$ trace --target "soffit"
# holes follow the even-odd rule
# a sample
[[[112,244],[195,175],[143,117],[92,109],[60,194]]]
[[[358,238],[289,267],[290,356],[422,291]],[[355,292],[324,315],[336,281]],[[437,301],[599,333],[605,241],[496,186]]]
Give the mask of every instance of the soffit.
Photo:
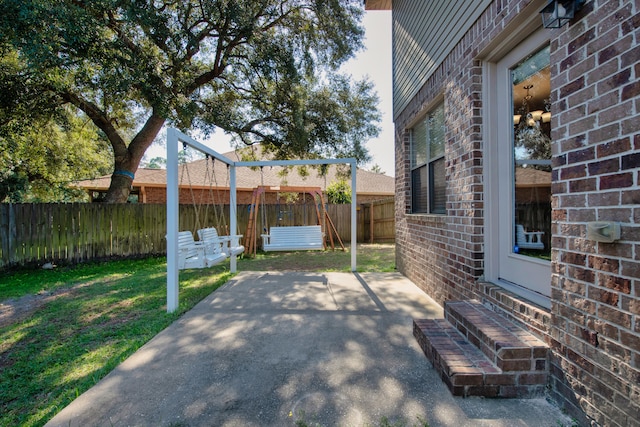
[[[391,10],[392,8],[392,0],[365,0],[365,10]]]

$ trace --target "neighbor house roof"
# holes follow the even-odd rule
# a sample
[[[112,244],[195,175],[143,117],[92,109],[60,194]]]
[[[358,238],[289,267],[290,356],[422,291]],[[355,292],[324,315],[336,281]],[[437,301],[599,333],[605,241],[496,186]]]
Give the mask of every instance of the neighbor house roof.
[[[298,172],[298,167],[291,168],[286,175],[282,175],[285,168],[278,166],[258,168],[240,167],[236,169],[236,190],[252,190],[258,186],[290,186],[319,187],[324,189],[329,185],[339,180],[340,165],[330,165],[326,177],[319,176],[319,171],[307,166],[307,175],[303,176]],[[229,176],[226,164],[218,160],[202,159],[180,165],[178,171],[179,185],[184,187],[201,188],[216,187],[229,188]],[[356,193],[362,195],[372,195],[391,196],[395,195],[395,179],[383,174],[379,174],[357,168],[356,187]],[[166,187],[166,170],[141,168],[135,174],[133,186],[138,187]],[[111,174],[99,178],[77,182],[77,186],[90,190],[99,191],[108,189],[111,181]],[[233,160],[241,160],[240,155],[235,151],[222,154]],[[348,165],[345,165],[345,170],[349,171]]]
[[[551,187],[551,172],[539,170],[531,168],[517,168],[515,176],[516,180],[516,187]]]

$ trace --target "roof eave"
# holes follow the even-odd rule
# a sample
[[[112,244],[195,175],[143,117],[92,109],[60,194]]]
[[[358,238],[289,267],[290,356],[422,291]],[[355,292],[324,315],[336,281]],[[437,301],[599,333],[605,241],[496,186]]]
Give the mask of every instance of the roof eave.
[[[392,0],[364,0],[365,10],[392,10]]]

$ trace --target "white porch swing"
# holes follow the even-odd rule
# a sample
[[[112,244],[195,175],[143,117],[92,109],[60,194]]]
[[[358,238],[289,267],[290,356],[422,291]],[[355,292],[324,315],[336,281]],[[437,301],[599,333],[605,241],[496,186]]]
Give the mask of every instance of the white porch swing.
[[[325,250],[324,239],[325,235],[322,224],[321,215],[316,205],[317,220],[317,224],[309,225],[306,224],[306,214],[305,216],[305,225],[276,225],[270,224],[268,231],[266,229],[266,221],[263,217],[263,231],[266,231],[260,235],[262,239],[262,247],[264,251],[287,251],[310,250]],[[306,198],[307,192],[310,192],[315,202],[315,189],[303,189],[302,193],[305,198],[305,213],[306,211]],[[296,190],[300,193],[300,189],[288,187],[279,187],[284,192],[294,192],[290,190]],[[263,192],[261,212],[265,212],[264,192]],[[324,212],[324,205],[322,209]]]
[[[228,256],[224,249],[224,243],[222,239],[210,240],[206,242],[200,237],[200,241],[195,241],[191,230],[178,231],[178,269],[203,268],[207,268],[219,264],[225,260]],[[180,178],[180,186],[184,185],[184,179],[186,175],[195,217],[195,228],[200,228],[200,210],[203,200],[203,196],[201,193],[200,204],[197,203],[188,166],[185,162],[183,166]],[[205,174],[205,180],[208,176],[208,155],[207,157],[207,171]],[[205,212],[205,219],[208,215],[208,203]],[[187,150],[187,145],[183,143],[183,150]]]
[[[199,228],[197,232],[199,240],[204,242],[205,246],[213,251],[221,250],[228,257],[240,255],[244,252],[244,246],[240,244],[241,234],[230,234],[225,215],[223,204],[224,199],[221,194],[215,169],[215,158],[206,153],[205,181],[209,183],[209,199],[213,202],[216,227]],[[229,188],[229,165],[226,165],[227,169],[226,176],[226,182],[224,188]],[[209,159],[211,159],[211,172],[209,169]],[[216,189],[216,194],[214,194],[213,189],[214,184]],[[217,231],[222,229],[222,235]]]
[[[251,254],[255,255],[257,244],[256,240],[258,236],[257,229],[258,216],[261,216],[262,221],[261,228],[262,248],[265,252],[276,251],[325,250],[324,238],[325,237],[323,216],[325,212],[321,189],[313,187],[299,187],[279,186],[275,189],[265,186],[263,167],[260,167],[261,185],[254,190],[246,235],[252,240],[249,244],[252,250]],[[280,205],[280,193],[295,193],[302,194],[304,198],[304,211],[303,220],[298,219],[297,223],[284,224],[292,220],[290,216],[285,220]],[[267,220],[265,201],[267,192],[274,192],[278,193],[277,213],[278,217],[275,224]],[[316,222],[312,225],[307,225],[307,194],[311,194],[316,213]],[[316,196],[320,199],[320,209],[316,201]]]

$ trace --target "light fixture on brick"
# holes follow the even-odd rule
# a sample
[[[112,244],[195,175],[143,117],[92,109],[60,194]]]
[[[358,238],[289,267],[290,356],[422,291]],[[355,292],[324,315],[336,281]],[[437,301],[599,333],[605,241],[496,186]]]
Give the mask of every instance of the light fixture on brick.
[[[574,18],[575,13],[579,11],[584,3],[584,0],[549,0],[548,4],[539,12],[542,14],[543,24],[545,28],[559,28],[568,23]]]

